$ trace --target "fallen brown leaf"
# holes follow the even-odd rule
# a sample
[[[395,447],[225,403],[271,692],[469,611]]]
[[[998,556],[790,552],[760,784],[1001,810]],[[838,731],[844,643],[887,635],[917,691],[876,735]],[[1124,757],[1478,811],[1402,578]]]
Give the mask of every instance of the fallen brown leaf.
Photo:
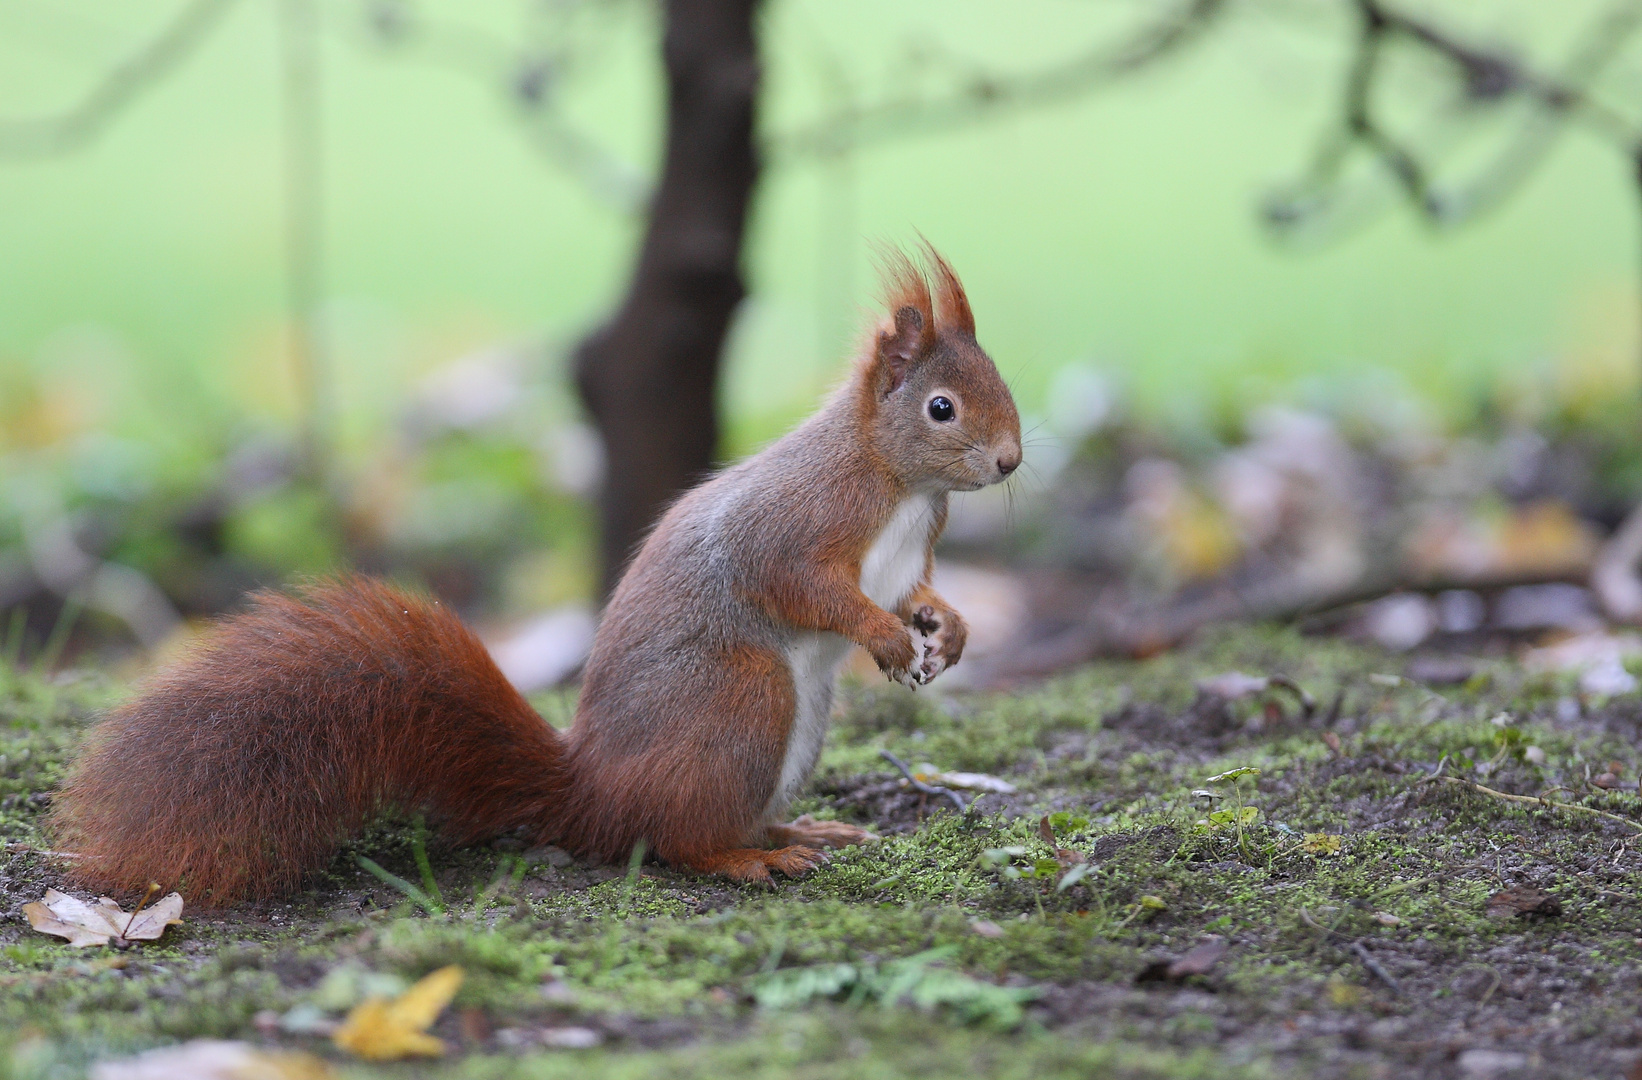
[[[1531,887],[1516,887],[1495,892],[1488,897],[1486,903],[1486,912],[1489,917],[1500,918],[1526,917],[1530,915],[1557,916],[1563,912],[1557,897],[1543,890]]]
[[[1063,873],[1074,866],[1088,862],[1087,858],[1082,852],[1057,845],[1055,835],[1047,814],[1040,818],[1038,830],[1040,837],[1052,850]]]
[[[1208,975],[1229,950],[1224,938],[1210,934],[1205,941],[1177,958],[1163,958],[1153,961],[1136,976],[1136,983],[1159,982],[1180,982],[1189,977]]]
[[[49,888],[42,900],[23,905],[23,913],[36,931],[66,938],[72,946],[83,947],[138,940],[154,940],[160,938],[168,925],[180,924],[183,900],[179,893],[170,893],[154,904],[128,915],[109,897],[101,897],[93,904]]]

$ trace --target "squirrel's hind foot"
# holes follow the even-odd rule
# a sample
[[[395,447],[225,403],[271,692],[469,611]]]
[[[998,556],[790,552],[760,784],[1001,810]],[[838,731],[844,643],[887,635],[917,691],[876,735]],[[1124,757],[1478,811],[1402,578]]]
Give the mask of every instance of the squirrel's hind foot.
[[[877,835],[865,829],[842,822],[818,820],[807,814],[789,823],[769,826],[766,831],[767,838],[774,843],[823,848],[842,848],[880,839]]]
[[[810,847],[793,845],[772,850],[750,849],[732,849],[689,860],[683,865],[700,873],[721,875],[737,882],[771,884],[771,870],[789,877],[800,877],[828,859],[826,852]]]

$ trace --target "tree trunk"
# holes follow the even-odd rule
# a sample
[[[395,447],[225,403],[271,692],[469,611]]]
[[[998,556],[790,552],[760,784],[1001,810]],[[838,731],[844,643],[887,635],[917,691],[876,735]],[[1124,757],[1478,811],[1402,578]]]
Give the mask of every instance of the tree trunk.
[[[739,262],[749,201],[759,168],[752,135],[759,70],[753,23],[758,0],[667,0],[664,54],[669,93],[666,157],[634,275],[623,303],[611,320],[582,343],[575,358],[579,392],[602,437],[607,470],[600,499],[602,596],[609,596],[633,550],[664,506],[712,467],[718,441],[717,392],[721,349],[732,314],[745,293]]]

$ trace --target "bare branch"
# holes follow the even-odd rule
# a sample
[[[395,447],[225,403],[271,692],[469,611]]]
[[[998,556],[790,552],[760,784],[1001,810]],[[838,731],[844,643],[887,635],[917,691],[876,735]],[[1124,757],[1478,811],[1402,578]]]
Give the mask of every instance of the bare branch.
[[[1003,113],[1072,100],[1104,84],[1144,68],[1196,41],[1230,5],[1224,0],[1183,0],[1177,10],[1115,47],[1104,43],[1065,63],[1042,70],[1000,77],[976,76],[949,96],[932,100],[894,101],[858,109],[846,109],[808,126],[767,138],[765,150],[773,163],[814,156],[833,156],[870,143],[967,127]]]
[[[113,67],[81,101],[58,115],[26,119],[0,120],[0,158],[47,157],[69,153],[84,146],[97,136],[133,101],[187,59],[216,27],[235,0],[191,0],[158,35],[139,50]]]
[[[1357,0],[1358,5],[1382,23],[1386,32],[1402,34],[1458,65],[1465,77],[1467,94],[1472,101],[1499,101],[1516,92],[1525,95],[1550,112],[1571,114],[1602,134],[1628,145],[1636,143],[1638,132],[1622,115],[1593,98],[1584,87],[1614,55],[1642,18],[1642,6],[1632,0],[1624,0],[1598,20],[1598,25],[1609,39],[1601,49],[1593,41],[1580,50],[1570,72],[1560,76],[1540,75],[1508,56],[1466,44],[1426,21],[1387,9],[1377,0]]]
[[[1295,190],[1267,206],[1268,225],[1285,232],[1349,205],[1337,189],[1353,153],[1362,150],[1383,166],[1407,201],[1430,223],[1447,228],[1473,220],[1515,191],[1549,151],[1563,127],[1576,122],[1635,158],[1642,146],[1642,129],[1592,93],[1593,83],[1642,27],[1642,0],[1617,0],[1590,26],[1557,74],[1538,72],[1509,53],[1471,43],[1420,16],[1387,6],[1382,0],[1347,0],[1361,20],[1342,98],[1340,119],[1320,144],[1308,174]],[[1518,135],[1468,182],[1440,189],[1433,179],[1439,150],[1416,151],[1407,141],[1392,136],[1374,113],[1373,96],[1384,75],[1380,61],[1385,45],[1394,40],[1406,42],[1451,64],[1459,77],[1465,108],[1498,110],[1508,102],[1527,102],[1534,110]]]
[[[638,215],[646,209],[653,189],[649,178],[569,121],[559,106],[558,93],[571,62],[571,47],[561,43],[551,50],[515,44],[478,27],[455,21],[431,19],[391,0],[382,0],[367,7],[363,28],[371,46],[476,78],[497,87],[516,109],[529,145],[583,186],[589,196],[624,214]]]

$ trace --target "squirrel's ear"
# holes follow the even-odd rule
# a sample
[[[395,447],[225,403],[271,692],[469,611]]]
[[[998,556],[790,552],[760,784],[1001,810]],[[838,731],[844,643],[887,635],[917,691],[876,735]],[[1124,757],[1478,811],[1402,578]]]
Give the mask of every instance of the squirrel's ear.
[[[904,382],[909,369],[926,355],[933,343],[933,322],[912,305],[903,305],[894,312],[893,321],[880,328],[877,337],[875,361],[879,372],[878,383],[881,395],[886,396],[899,388]]]

